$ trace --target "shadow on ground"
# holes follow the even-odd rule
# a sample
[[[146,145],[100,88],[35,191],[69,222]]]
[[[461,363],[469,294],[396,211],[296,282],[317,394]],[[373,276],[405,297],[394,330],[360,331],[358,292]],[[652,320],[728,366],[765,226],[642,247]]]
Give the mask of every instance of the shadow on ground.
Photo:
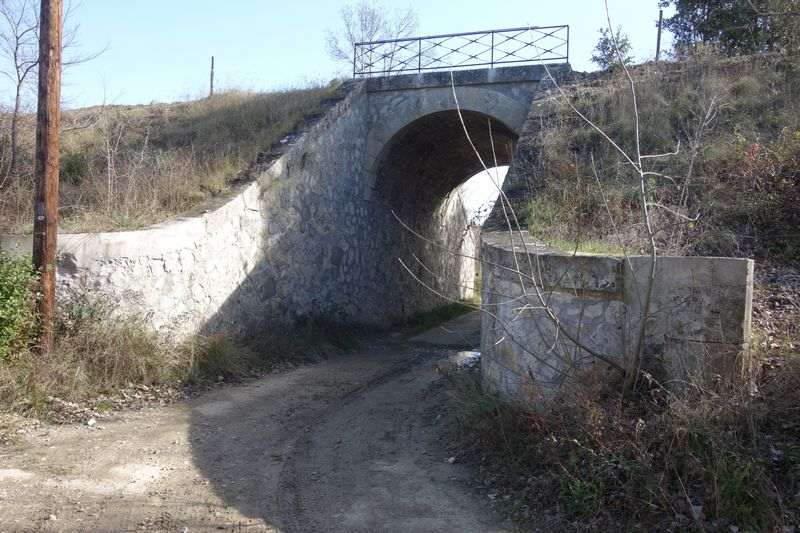
[[[474,348],[479,337],[479,318],[472,313],[417,336],[373,341],[349,355],[262,379],[256,383],[215,393],[213,401],[200,402],[192,408],[189,436],[194,464],[211,484],[215,493],[226,503],[245,515],[285,531],[502,531],[496,520],[469,488],[469,471],[446,460],[446,447],[436,423],[441,391],[437,391],[437,362],[463,348]]]

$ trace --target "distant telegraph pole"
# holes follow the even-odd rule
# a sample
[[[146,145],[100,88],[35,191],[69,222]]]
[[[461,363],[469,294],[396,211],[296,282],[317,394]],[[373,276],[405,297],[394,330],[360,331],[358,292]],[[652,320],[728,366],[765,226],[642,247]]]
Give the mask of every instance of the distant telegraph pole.
[[[215,59],[213,55],[211,58],[210,85],[210,88],[209,97],[212,97],[214,94],[214,87],[215,65]]]
[[[40,274],[41,296],[38,305],[42,326],[40,346],[44,353],[49,352],[53,344],[53,322],[55,311],[56,256],[58,223],[59,183],[59,141],[62,37],[62,0],[41,0],[37,125],[36,130],[36,160],[35,165],[36,187],[33,249],[33,261]]]
[[[663,9],[661,9],[659,13],[658,29],[657,38],[656,62],[659,62],[660,58],[661,44],[662,37],[663,17]]]

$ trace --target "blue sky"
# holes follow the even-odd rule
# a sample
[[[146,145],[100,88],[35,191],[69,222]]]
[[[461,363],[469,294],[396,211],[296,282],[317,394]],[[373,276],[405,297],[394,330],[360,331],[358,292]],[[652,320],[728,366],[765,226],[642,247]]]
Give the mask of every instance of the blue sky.
[[[102,103],[133,104],[182,100],[204,95],[208,84],[208,64],[211,54],[217,57],[217,78],[219,87],[261,90],[301,86],[313,81],[328,81],[345,70],[327,58],[324,43],[324,31],[337,25],[343,0],[295,0],[290,2],[269,0],[82,0],[73,20],[80,24],[80,43],[86,52],[110,47],[100,58],[70,69],[65,73],[64,102],[70,108]],[[591,71],[590,55],[605,20],[603,0],[413,0],[394,2],[385,0],[387,6],[411,6],[418,12],[421,34],[447,33],[517,26],[570,24],[571,28],[571,55],[573,68]],[[643,59],[654,56],[656,41],[655,22],[658,16],[658,0],[609,0],[614,24],[620,24],[631,37],[637,57]],[[7,87],[1,87],[7,99]]]

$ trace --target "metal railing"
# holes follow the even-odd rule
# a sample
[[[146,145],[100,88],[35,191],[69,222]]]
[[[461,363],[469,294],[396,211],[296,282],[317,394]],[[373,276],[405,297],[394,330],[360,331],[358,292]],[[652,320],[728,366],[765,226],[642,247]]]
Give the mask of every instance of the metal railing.
[[[413,72],[440,70],[455,70],[480,67],[493,68],[500,65],[523,64],[542,62],[569,62],[569,25],[544,27],[531,27],[504,29],[357,43],[354,47],[353,72],[355,77],[385,76]]]

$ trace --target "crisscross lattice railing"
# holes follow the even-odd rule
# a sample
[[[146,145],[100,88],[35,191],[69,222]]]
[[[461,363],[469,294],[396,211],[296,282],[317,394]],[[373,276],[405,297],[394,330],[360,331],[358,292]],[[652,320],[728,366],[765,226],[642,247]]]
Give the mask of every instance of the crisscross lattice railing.
[[[450,70],[516,64],[543,62],[569,61],[569,26],[550,26],[505,29],[358,43],[354,47],[354,77],[382,76],[406,73],[439,70]]]

